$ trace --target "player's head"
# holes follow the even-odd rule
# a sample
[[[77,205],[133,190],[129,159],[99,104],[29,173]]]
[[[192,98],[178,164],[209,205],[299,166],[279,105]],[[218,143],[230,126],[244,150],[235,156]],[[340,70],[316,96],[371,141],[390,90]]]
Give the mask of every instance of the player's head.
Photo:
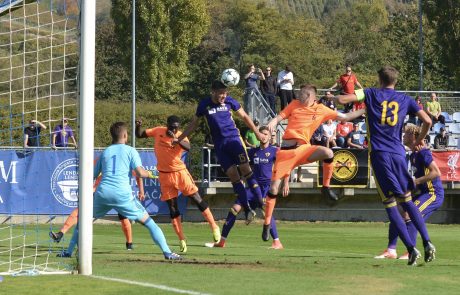
[[[259,128],[259,132],[263,135],[260,142],[264,145],[268,143],[270,141],[271,137],[270,132],[267,126],[262,126]]]
[[[408,123],[408,124],[405,125],[404,130],[403,140],[403,144],[408,147],[413,148],[413,146],[415,142],[421,131],[421,127],[417,126],[418,125]]]
[[[172,132],[175,133],[177,132],[180,126],[180,121],[179,117],[175,116],[176,115],[172,115],[167,118],[167,129]]]
[[[219,80],[215,80],[212,82],[211,89],[211,98],[214,103],[220,103],[220,104],[224,103],[226,97],[228,93],[228,91],[227,86],[220,81]]]
[[[379,82],[381,87],[388,87],[396,85],[399,73],[394,67],[388,66],[383,66],[378,72]]]
[[[300,88],[298,100],[302,103],[306,102],[307,100],[311,99],[315,100],[316,98],[317,89],[316,86],[308,84],[303,84],[305,85],[301,85]]]
[[[110,129],[110,133],[112,137],[112,143],[126,143],[128,139],[128,128],[126,123],[124,122],[116,122],[111,125]]]

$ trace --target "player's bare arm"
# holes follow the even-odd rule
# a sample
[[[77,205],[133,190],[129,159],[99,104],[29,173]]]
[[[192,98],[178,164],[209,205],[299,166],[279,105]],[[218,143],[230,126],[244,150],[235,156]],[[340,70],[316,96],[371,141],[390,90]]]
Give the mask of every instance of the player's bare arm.
[[[191,134],[192,134],[194,130],[198,127],[199,119],[200,118],[195,115],[192,120],[187,126],[183,132],[177,139],[173,140],[172,145],[177,144],[182,141]]]
[[[137,177],[136,178],[136,182],[139,189],[138,198],[140,201],[144,201],[145,199],[145,194],[143,182],[141,178]]]
[[[345,104],[354,102],[358,101],[358,97],[356,94],[352,94],[340,95],[335,96],[331,94],[327,95],[328,98],[333,98],[334,102],[337,104]]]
[[[254,132],[256,136],[259,141],[261,140],[263,135],[259,132],[258,128],[254,125],[253,121],[247,114],[242,107],[236,111],[236,114],[245,122],[246,126],[247,126]]]
[[[184,150],[189,151],[191,147],[190,143],[184,139],[179,141],[175,133],[170,130],[167,131],[167,132],[169,136],[173,138],[172,141],[173,144],[179,144]]]
[[[269,130],[270,134],[272,134],[276,129],[277,124],[282,120],[282,117],[279,115],[278,115],[270,121],[267,125],[267,126]]]
[[[419,110],[416,114],[420,121],[421,120],[422,121],[421,130],[419,135],[416,140],[415,145],[416,146],[418,146],[422,144],[426,136],[427,135],[432,124],[431,118],[428,115],[424,110]]]
[[[139,118],[135,120],[135,136],[138,138],[146,138],[148,137],[145,131],[146,130],[142,128],[142,120],[143,119]]]
[[[337,115],[336,120],[341,121],[351,121],[365,114],[366,110],[365,109],[361,109],[356,111],[347,113],[342,113],[338,112]]]
[[[421,177],[414,179],[414,180],[415,185],[417,185],[425,183],[434,179],[441,176],[441,172],[440,172],[439,168],[435,162],[436,161],[432,161],[428,167],[429,173]]]

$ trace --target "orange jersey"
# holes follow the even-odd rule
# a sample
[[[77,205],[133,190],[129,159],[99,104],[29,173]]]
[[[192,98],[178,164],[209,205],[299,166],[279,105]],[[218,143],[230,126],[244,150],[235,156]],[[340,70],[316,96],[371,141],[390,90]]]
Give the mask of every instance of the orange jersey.
[[[167,127],[154,127],[156,128],[147,129],[145,132],[148,137],[153,137],[155,141],[154,146],[155,152],[157,159],[157,167],[158,171],[163,172],[172,172],[182,170],[187,168],[184,163],[181,159],[182,154],[185,150],[178,144],[174,146],[171,144],[172,138],[167,135]],[[176,136],[178,137],[183,133],[177,130]],[[188,142],[187,137],[183,140]]]
[[[309,144],[311,137],[314,132],[321,124],[329,119],[335,119],[337,116],[337,111],[333,110],[322,104],[316,102],[311,106],[302,105],[299,100],[294,100],[278,114],[284,119],[288,119],[288,124],[283,137],[284,140],[293,139],[300,140],[305,144]]]

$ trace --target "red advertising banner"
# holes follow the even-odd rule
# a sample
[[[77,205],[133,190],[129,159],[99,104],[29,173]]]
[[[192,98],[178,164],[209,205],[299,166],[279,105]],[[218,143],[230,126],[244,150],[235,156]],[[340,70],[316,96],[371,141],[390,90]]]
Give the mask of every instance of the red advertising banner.
[[[441,180],[447,182],[460,181],[460,165],[459,161],[460,155],[460,150],[450,150],[448,151],[432,151],[434,161],[435,161],[439,168],[441,172]]]

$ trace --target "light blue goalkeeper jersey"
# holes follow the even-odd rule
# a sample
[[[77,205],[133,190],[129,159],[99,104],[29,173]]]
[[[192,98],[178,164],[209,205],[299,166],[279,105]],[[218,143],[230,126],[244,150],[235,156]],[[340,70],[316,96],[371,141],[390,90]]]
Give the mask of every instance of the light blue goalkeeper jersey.
[[[132,170],[142,165],[140,157],[137,151],[133,147],[123,144],[114,144],[105,149],[95,165],[93,176],[95,180],[102,172],[102,179],[96,191],[96,195],[104,199],[109,202],[117,202],[129,200],[133,198],[131,185],[130,184],[130,179],[132,175]]]

